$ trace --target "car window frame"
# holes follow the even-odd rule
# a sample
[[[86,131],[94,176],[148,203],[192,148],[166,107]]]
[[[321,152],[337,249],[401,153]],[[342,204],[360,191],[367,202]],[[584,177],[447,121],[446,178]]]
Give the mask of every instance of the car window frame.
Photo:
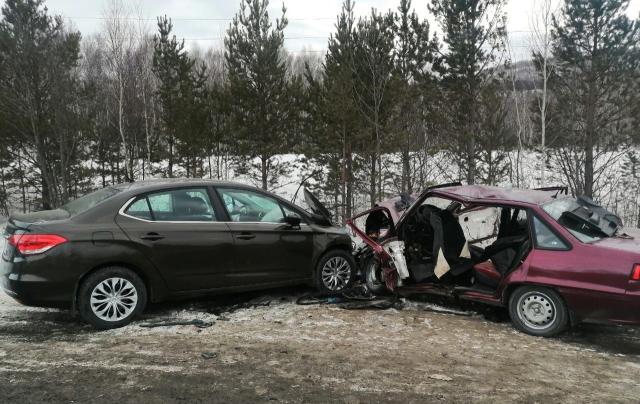
[[[210,185],[184,185],[146,191],[129,198],[122,206],[119,210],[118,214],[131,219],[149,223],[167,223],[180,224],[219,223],[225,223],[225,218],[221,216],[220,206],[218,201],[214,196]],[[212,207],[213,207],[215,220],[205,221],[164,221],[156,220],[148,198],[149,195],[166,192],[170,192],[185,189],[202,189],[208,197]],[[133,203],[145,197],[152,219],[153,220],[149,220],[133,216],[126,213],[126,211]]]
[[[548,221],[543,218],[536,212],[531,209],[528,209],[528,214],[529,228],[531,233],[530,236],[533,242],[534,249],[548,251],[553,251],[562,252],[571,251],[573,248],[573,244],[570,242],[551,225],[550,225]],[[541,223],[547,227],[558,239],[563,242],[566,248],[553,248],[540,246],[537,239],[534,218],[538,219]]]
[[[230,223],[275,224],[280,225],[287,224],[283,221],[279,222],[263,221],[249,221],[239,222],[233,221],[224,201],[223,196],[221,193],[221,189],[228,189],[230,190],[250,192],[275,200],[283,214],[283,218],[286,218],[286,213],[283,208],[283,206],[296,213],[297,213],[301,220],[301,225],[308,225],[309,221],[308,217],[298,208],[279,197],[258,189],[248,188],[229,185],[217,185],[212,187],[218,201],[221,206],[222,211],[226,217],[224,221]]]

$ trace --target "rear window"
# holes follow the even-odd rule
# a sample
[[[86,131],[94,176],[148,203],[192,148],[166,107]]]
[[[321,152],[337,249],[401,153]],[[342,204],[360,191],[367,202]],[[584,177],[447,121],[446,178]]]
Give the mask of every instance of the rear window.
[[[117,194],[122,190],[115,187],[107,187],[88,194],[69,202],[60,208],[68,212],[70,216],[74,216],[84,212]]]
[[[565,198],[550,202],[542,206],[543,210],[571,233],[579,240],[586,243],[592,242],[603,238],[607,236],[598,226],[599,222],[590,222],[582,219],[572,213],[584,210],[587,215],[589,211],[575,199],[571,198]]]

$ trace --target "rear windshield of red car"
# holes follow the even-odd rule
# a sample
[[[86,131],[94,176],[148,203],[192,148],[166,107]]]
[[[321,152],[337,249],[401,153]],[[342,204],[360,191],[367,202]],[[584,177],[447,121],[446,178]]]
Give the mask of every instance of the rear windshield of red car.
[[[566,214],[567,212],[571,212],[581,207],[575,198],[562,198],[542,205],[543,210],[547,213],[570,232],[579,240],[586,243],[592,242],[607,237],[603,232],[599,231],[594,227],[582,222],[568,218]]]

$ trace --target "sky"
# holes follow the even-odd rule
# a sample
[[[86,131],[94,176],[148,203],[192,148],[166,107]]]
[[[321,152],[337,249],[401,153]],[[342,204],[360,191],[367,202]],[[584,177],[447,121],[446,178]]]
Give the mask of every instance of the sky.
[[[152,33],[155,29],[155,17],[165,14],[173,20],[174,32],[178,38],[184,38],[187,48],[198,47],[203,50],[210,48],[222,48],[225,32],[239,7],[240,0],[134,0],[125,2],[131,9],[131,16],[137,18],[142,16],[143,22]],[[342,0],[285,0],[289,23],[285,31],[285,46],[291,52],[295,53],[304,51],[309,52],[324,53],[329,35],[334,29],[336,18],[340,11]],[[85,36],[89,36],[101,30],[104,21],[102,17],[109,0],[45,0],[45,4],[51,13],[61,15]],[[526,58],[530,52],[527,43],[529,42],[531,26],[530,22],[540,0],[507,0],[506,14],[508,19],[507,28],[515,60]],[[384,11],[397,8],[399,0],[355,0],[355,17],[368,15],[372,7]],[[412,6],[422,18],[428,17],[427,5],[430,0],[412,0]],[[282,0],[270,0],[270,15],[273,19],[281,17]],[[640,0],[631,0],[627,12],[630,17],[638,18],[640,14]],[[552,0],[557,6],[562,0]]]

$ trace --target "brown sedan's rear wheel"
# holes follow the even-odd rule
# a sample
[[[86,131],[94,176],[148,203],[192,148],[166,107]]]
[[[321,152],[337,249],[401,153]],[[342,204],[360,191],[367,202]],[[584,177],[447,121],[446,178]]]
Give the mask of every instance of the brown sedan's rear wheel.
[[[536,286],[522,286],[515,290],[510,297],[509,302],[509,313],[514,326],[518,329],[528,334],[536,336],[549,337],[557,335],[566,329],[569,321],[568,311],[562,298],[553,290],[548,288]]]
[[[132,319],[141,313],[145,308],[147,297],[146,287],[138,275],[126,268],[113,266],[100,269],[88,276],[79,287],[78,298],[78,307],[79,313],[83,320],[101,330],[121,327],[130,323]]]

